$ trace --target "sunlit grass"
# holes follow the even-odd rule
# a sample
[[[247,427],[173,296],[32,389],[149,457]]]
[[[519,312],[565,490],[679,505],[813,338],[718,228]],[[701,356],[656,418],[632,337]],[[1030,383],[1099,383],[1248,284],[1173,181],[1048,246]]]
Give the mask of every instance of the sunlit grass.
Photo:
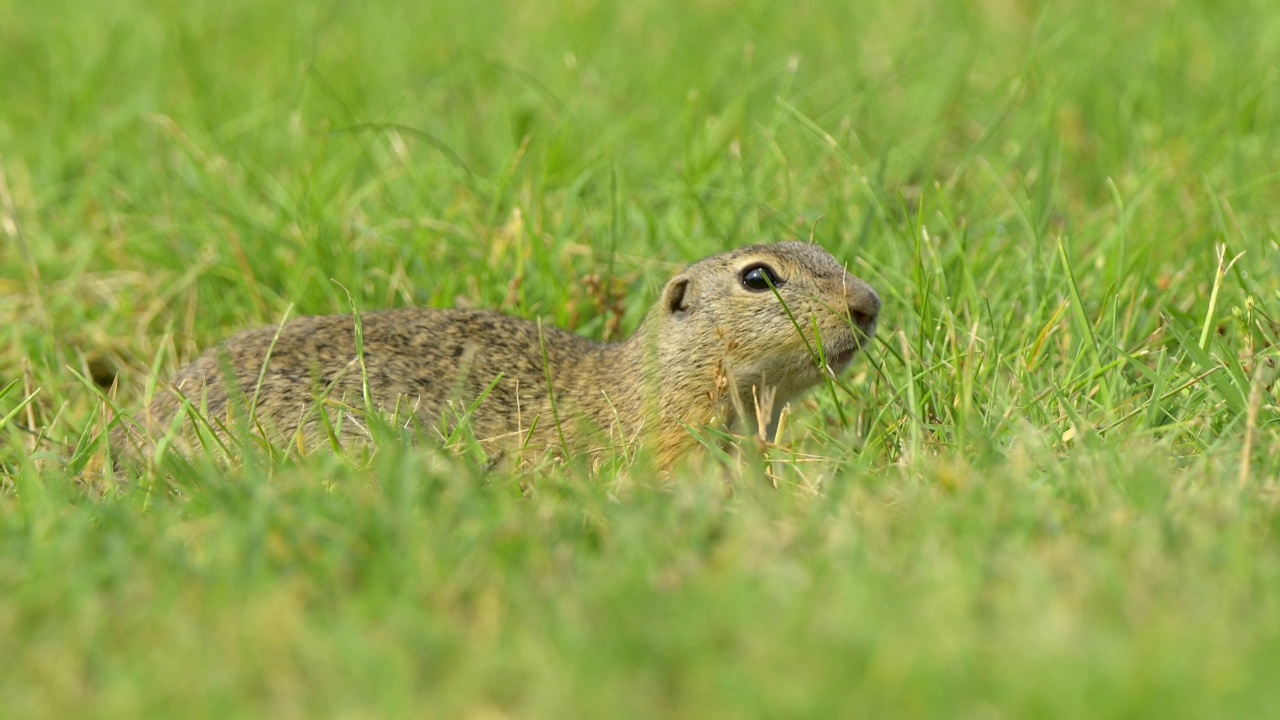
[[[1088,4],[1040,8],[1014,3],[492,3],[439,6],[117,2],[0,7],[0,556],[0,706],[16,716],[844,716],[1271,717],[1280,711],[1280,561],[1275,402],[1280,116],[1280,22],[1266,3]],[[441,450],[432,433],[379,430],[376,452],[346,455],[238,445],[132,473],[127,493],[115,491],[100,439],[117,411],[137,412],[156,385],[221,337],[286,316],[417,305],[488,307],[611,340],[631,332],[670,275],[704,255],[761,240],[813,237],[884,297],[878,341],[837,388],[795,406],[769,464],[746,442],[741,462],[709,451],[665,482],[624,457],[600,469],[488,470],[463,429]]]

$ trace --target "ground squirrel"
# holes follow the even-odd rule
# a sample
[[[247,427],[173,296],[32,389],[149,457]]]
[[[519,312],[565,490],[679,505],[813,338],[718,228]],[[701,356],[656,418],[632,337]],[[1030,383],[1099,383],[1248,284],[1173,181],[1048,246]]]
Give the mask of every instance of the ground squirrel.
[[[465,418],[473,434],[490,453],[594,452],[638,442],[652,446],[660,467],[669,468],[698,443],[688,428],[725,427],[738,422],[756,430],[756,398],[771,393],[768,437],[772,439],[784,403],[846,367],[874,334],[881,302],[876,292],[823,248],[796,241],[742,248],[701,260],[670,280],[634,335],[621,343],[601,343],[536,322],[478,310],[401,309],[351,315],[306,317],[236,335],[183,369],[139,419],[122,419],[110,442],[123,457],[149,453],[150,438],[169,429],[185,395],[216,427],[254,407],[258,427],[276,441],[311,443],[332,433],[344,442],[364,439],[366,399],[383,414],[434,428]]]

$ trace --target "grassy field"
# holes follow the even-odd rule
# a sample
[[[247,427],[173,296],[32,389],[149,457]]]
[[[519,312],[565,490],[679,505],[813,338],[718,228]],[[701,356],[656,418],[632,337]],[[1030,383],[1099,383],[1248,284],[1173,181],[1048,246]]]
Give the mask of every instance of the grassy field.
[[[6,717],[1063,717],[1280,717],[1280,429],[1274,391],[1280,311],[1280,16],[1268,2],[976,3],[669,0],[452,3],[0,1],[0,714]],[[407,306],[478,306],[549,321],[601,340],[631,332],[667,278],[690,260],[753,241],[813,236],[885,298],[877,346],[855,364],[846,393],[816,393],[797,410],[780,450],[777,490],[756,461],[725,470],[708,455],[665,481],[620,463],[601,472],[484,473],[473,453],[439,449],[423,438],[384,437],[373,454],[272,458],[254,451],[228,469],[204,461],[139,473],[126,492],[108,491],[102,441],[112,404],[128,412],[197,352],[231,333],[294,315]],[[95,385],[118,375],[109,403]]]

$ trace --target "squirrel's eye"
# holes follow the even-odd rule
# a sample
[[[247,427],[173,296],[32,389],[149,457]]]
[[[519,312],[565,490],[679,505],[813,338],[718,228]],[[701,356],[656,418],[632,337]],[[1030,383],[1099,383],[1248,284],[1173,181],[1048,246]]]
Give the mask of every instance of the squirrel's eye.
[[[770,290],[771,286],[775,288],[781,286],[783,282],[772,268],[765,265],[755,265],[744,270],[741,277],[743,285],[750,290],[759,292]]]

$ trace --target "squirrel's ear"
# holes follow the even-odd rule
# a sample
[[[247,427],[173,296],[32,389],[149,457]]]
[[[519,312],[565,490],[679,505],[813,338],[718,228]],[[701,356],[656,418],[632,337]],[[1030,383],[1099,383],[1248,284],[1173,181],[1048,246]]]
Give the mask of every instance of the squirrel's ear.
[[[689,289],[690,281],[688,277],[681,275],[668,282],[663,291],[662,300],[663,306],[669,314],[680,316],[687,314],[691,308],[691,294]]]

